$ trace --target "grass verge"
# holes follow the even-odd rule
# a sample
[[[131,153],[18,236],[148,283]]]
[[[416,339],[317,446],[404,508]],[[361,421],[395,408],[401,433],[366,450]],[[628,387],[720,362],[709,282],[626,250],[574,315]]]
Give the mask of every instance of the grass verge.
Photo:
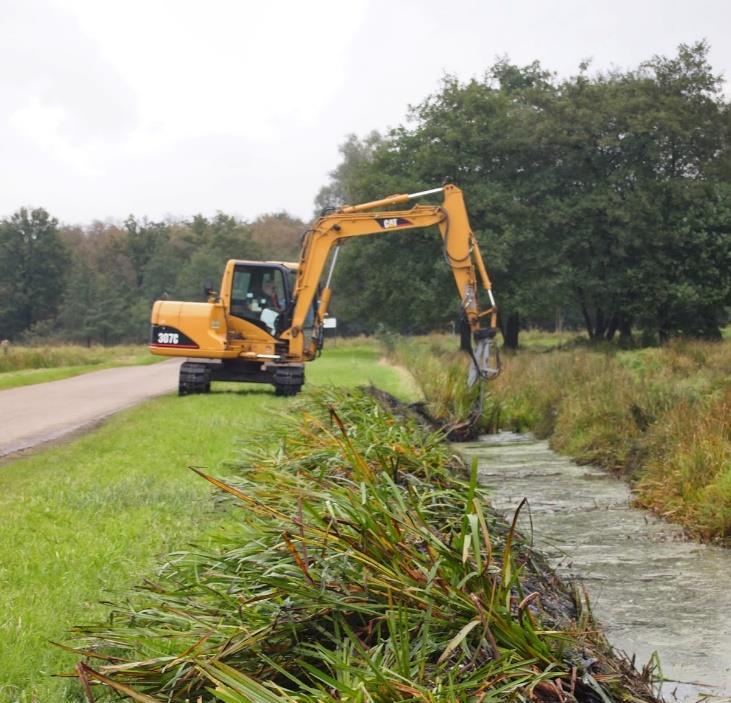
[[[467,473],[437,433],[425,431],[403,414],[396,417],[363,392],[326,390],[311,398],[254,444],[223,481],[201,473],[237,507],[237,516],[205,544],[172,555],[156,580],[132,592],[115,607],[108,622],[79,629],[80,651],[88,660],[79,667],[79,676],[90,688],[98,684],[138,701],[224,701],[228,703],[306,703],[428,701],[435,703],[466,701],[641,701],[653,698],[645,682],[612,654],[581,605],[548,571],[540,556],[522,542],[514,529],[488,511],[486,492],[477,485],[477,468]]]
[[[214,393],[205,396],[163,397],[116,416],[96,431],[72,442],[0,467],[0,600],[0,701],[42,701],[83,700],[78,686],[49,676],[72,665],[76,658],[49,645],[49,640],[62,640],[71,624],[96,620],[106,611],[98,602],[140,580],[172,548],[184,546],[207,526],[225,519],[224,513],[213,510],[209,489],[186,468],[192,465],[212,470],[234,459],[256,430],[268,425],[273,414],[289,411],[291,400],[276,398],[267,386],[214,384]],[[395,370],[378,363],[379,351],[377,347],[361,345],[334,349],[307,368],[308,384],[329,383],[348,385],[372,382],[398,395],[404,391],[403,380]]]

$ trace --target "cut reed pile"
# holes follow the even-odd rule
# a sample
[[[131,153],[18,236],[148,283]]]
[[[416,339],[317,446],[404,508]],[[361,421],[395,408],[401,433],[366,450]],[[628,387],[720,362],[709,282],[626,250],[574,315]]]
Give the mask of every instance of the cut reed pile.
[[[603,638],[595,632],[586,606],[551,575],[539,556],[507,525],[488,511],[485,492],[450,452],[440,434],[427,432],[405,416],[395,416],[366,393],[323,391],[278,425],[274,444],[270,434],[251,445],[234,476],[225,481],[205,475],[236,508],[230,523],[204,546],[173,555],[156,579],[113,608],[109,623],[78,628],[77,651],[86,657],[77,672],[90,697],[101,694],[98,685],[137,701],[224,701],[228,703],[428,701],[434,703],[477,701],[651,701],[647,683],[611,654]]]
[[[540,437],[550,437],[551,446],[581,462],[598,464],[633,481],[638,503],[682,525],[692,534],[703,539],[728,540],[731,536],[731,341],[721,343],[699,342],[677,342],[661,348],[627,351],[575,348],[542,353],[521,353],[503,358],[503,374],[489,386],[482,421],[483,431],[532,430]],[[432,410],[446,414],[459,413],[469,393],[461,376],[464,362],[445,347],[448,342],[438,337],[404,341],[396,347],[399,360],[416,376]],[[445,389],[441,383],[452,381],[453,387]]]

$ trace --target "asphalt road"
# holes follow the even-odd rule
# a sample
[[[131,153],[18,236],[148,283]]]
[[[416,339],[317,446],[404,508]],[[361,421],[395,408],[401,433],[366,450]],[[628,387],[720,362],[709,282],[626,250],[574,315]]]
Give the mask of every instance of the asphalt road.
[[[0,391],[0,458],[8,456],[92,427],[108,416],[147,399],[177,390],[179,360],[172,360],[145,366],[120,367],[93,372],[62,380]]]

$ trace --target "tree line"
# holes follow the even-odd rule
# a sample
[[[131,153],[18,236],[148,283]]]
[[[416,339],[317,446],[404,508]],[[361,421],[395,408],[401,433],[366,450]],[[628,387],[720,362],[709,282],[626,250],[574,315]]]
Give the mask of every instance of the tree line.
[[[85,344],[147,341],[151,303],[157,299],[204,300],[203,283],[210,280],[216,287],[227,258],[260,259],[296,259],[304,223],[284,213],[265,214],[250,223],[221,212],[210,219],[200,215],[185,221],[150,222],[130,216],[122,225],[96,223],[86,228],[62,226],[45,209],[22,209],[0,222],[0,337],[21,341],[65,341]]]
[[[731,298],[731,112],[721,78],[710,68],[706,42],[680,46],[675,57],[655,57],[630,70],[591,74],[587,63],[571,78],[560,79],[536,62],[522,67],[500,59],[479,79],[462,82],[453,77],[444,78],[441,89],[411,109],[407,122],[383,135],[375,132],[363,138],[352,136],[341,146],[342,161],[318,196],[319,206],[371,200],[392,192],[416,192],[450,181],[464,189],[471,222],[493,278],[501,309],[500,324],[507,346],[517,346],[519,330],[527,325],[553,326],[557,319],[584,328],[592,340],[630,339],[639,329],[648,341],[684,335],[718,338]],[[383,326],[408,334],[447,326],[457,315],[453,288],[436,233],[404,233],[379,240],[351,242],[342,254],[338,278],[338,303],[352,325],[367,332]]]
[[[592,340],[638,337],[654,340],[683,335],[717,338],[731,303],[731,107],[709,62],[706,42],[679,46],[676,56],[656,56],[634,69],[595,74],[586,63],[570,78],[559,78],[536,62],[522,67],[500,59],[479,78],[464,82],[446,76],[439,90],[411,109],[404,123],[384,133],[349,137],[341,147],[342,160],[316,198],[317,209],[367,201],[392,193],[420,191],[451,181],[464,189],[472,226],[488,264],[500,306],[500,324],[506,346],[517,347],[519,330],[527,326],[553,327],[557,324],[584,328]],[[203,280],[217,281],[227,258],[296,259],[303,222],[284,213],[268,214],[248,223],[225,213],[183,221],[151,222],[130,217],[121,225],[96,223],[86,228],[62,226],[44,209],[22,209],[0,222],[0,338],[110,343],[145,340],[151,302],[159,298],[201,300]],[[443,259],[437,232],[412,231],[347,242],[336,269],[334,307],[343,331],[354,333],[388,330],[409,334],[448,328],[459,314],[450,273]]]

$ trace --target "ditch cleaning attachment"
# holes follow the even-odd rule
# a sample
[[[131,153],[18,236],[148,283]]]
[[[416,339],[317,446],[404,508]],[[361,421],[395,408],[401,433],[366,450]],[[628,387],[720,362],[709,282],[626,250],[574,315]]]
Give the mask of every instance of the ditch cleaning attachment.
[[[492,306],[487,312],[491,314],[491,323],[489,327],[475,329],[464,307],[460,317],[460,349],[466,353],[470,359],[468,375],[468,387],[472,388],[478,380],[483,381],[491,380],[497,377],[501,370],[501,365],[496,337],[497,329],[495,322],[496,308],[492,294],[490,294]]]
[[[470,362],[468,376],[468,386],[471,387],[479,380],[491,380],[495,378],[499,375],[501,368],[498,346],[495,337],[495,328],[486,328],[488,329],[478,331],[475,335],[475,344],[474,349],[470,350]]]

